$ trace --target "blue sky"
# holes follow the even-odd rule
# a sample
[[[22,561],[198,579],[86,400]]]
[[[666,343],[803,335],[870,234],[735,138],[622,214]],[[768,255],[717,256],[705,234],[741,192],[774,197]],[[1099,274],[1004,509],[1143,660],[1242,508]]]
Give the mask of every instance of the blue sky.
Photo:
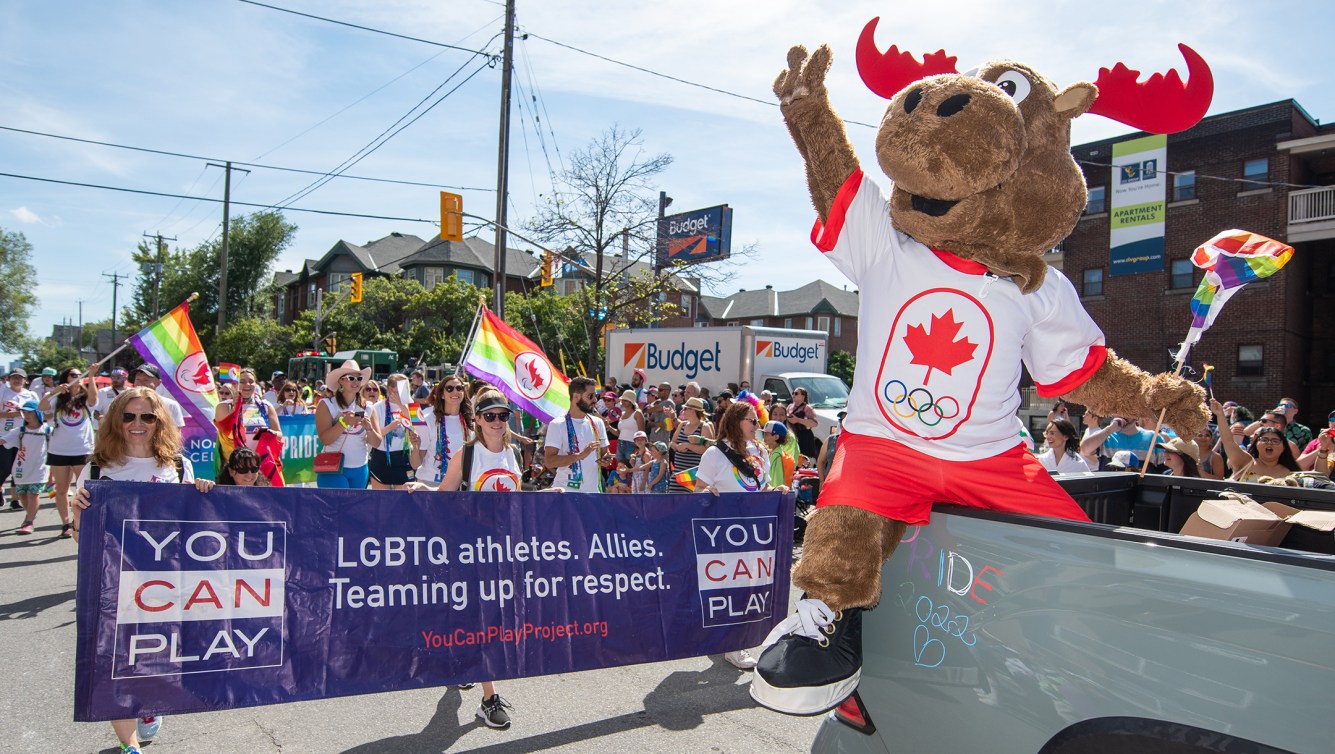
[[[856,38],[866,20],[881,15],[877,41],[921,53],[944,47],[966,69],[988,58],[1011,57],[1032,64],[1060,85],[1096,78],[1098,68],[1121,61],[1144,72],[1184,67],[1175,43],[1188,42],[1211,64],[1217,87],[1211,114],[1293,97],[1317,119],[1335,118],[1335,97],[1324,52],[1335,12],[1327,2],[1157,2],[1130,0],[1106,7],[1083,2],[956,2],[934,15],[922,4],[855,1],[837,5],[774,0],[719,3],[532,2],[519,1],[518,28],[534,36],[516,41],[516,86],[511,136],[510,221],[517,226],[552,185],[548,172],[611,125],[643,131],[645,154],[670,153],[676,161],[661,179],[676,212],[728,203],[734,210],[733,244],[757,244],[759,252],[724,293],[771,284],[788,289],[818,278],[847,283],[807,242],[812,217],[801,166],[775,107],[678,83],[559,47],[552,40],[672,76],[771,102],[770,86],[791,44],[832,44],[836,60],[828,81],[835,107],[845,119],[875,124],[886,104],[863,86],[852,62]],[[469,60],[469,54],[316,21],[232,0],[69,0],[62,2],[11,0],[0,5],[0,125],[210,157],[323,171],[332,169],[374,138]],[[144,232],[174,236],[190,247],[218,233],[221,205],[109,192],[0,177],[0,228],[23,232],[34,247],[40,305],[29,325],[33,335],[49,335],[53,324],[77,318],[79,298],[87,321],[110,315],[112,288],[103,273],[136,274],[129,257]],[[500,69],[485,68],[431,111],[348,173],[464,187],[465,211],[494,217]],[[143,154],[0,131],[0,172],[188,195],[222,196],[222,171],[197,160]],[[504,5],[494,0],[379,0],[375,2],[274,0],[283,7],[472,49],[498,49]],[[438,215],[437,189],[337,179],[294,204],[299,207],[427,219]],[[295,270],[304,258],[320,258],[339,238],[361,244],[397,230],[428,238],[436,229],[426,224],[291,213],[300,231],[277,267]],[[258,169],[234,176],[232,199],[271,205],[306,185],[312,177]],[[1076,120],[1075,143],[1126,133],[1129,128],[1094,115]],[[873,165],[872,128],[850,124],[849,134],[864,164]]]

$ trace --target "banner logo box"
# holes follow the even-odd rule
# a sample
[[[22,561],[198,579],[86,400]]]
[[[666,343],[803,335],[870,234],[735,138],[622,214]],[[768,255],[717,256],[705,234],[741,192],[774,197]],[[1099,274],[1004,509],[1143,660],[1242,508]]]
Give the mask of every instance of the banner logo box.
[[[773,612],[775,596],[774,591],[778,518],[774,516],[692,519],[692,531],[696,553],[696,572],[702,612],[702,626],[709,627],[754,622],[767,619]]]

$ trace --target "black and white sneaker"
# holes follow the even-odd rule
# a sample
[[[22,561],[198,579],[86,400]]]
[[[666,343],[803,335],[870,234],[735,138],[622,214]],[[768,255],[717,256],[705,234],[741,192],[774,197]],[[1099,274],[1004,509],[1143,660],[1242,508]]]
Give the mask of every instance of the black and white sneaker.
[[[819,600],[804,599],[799,601],[796,612],[774,629],[766,639],[759,657],[750,689],[751,696],[764,707],[789,715],[818,715],[836,707],[857,688],[862,664],[862,608],[856,608],[835,612]]]
[[[512,709],[510,704],[497,694],[488,698],[484,698],[476,712],[476,716],[487,726],[494,729],[508,729],[512,723],[506,709]]]

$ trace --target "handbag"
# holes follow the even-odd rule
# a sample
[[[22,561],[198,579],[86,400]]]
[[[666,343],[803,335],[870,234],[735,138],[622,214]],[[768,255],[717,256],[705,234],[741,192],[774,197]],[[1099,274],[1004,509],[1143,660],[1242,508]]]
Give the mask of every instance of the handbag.
[[[343,468],[343,460],[342,447],[348,438],[345,433],[340,439],[338,451],[327,451],[316,454],[313,460],[313,471],[318,474],[324,473],[333,474],[341,473]]]

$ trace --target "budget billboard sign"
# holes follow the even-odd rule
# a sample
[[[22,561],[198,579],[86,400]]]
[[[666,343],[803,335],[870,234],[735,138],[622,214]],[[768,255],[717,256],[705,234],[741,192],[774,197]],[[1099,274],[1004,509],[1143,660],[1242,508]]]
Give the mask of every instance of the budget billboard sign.
[[[716,261],[730,257],[732,210],[726,205],[712,207],[663,217],[658,222],[656,262],[659,267],[669,267],[680,262],[690,264],[706,261]]]

